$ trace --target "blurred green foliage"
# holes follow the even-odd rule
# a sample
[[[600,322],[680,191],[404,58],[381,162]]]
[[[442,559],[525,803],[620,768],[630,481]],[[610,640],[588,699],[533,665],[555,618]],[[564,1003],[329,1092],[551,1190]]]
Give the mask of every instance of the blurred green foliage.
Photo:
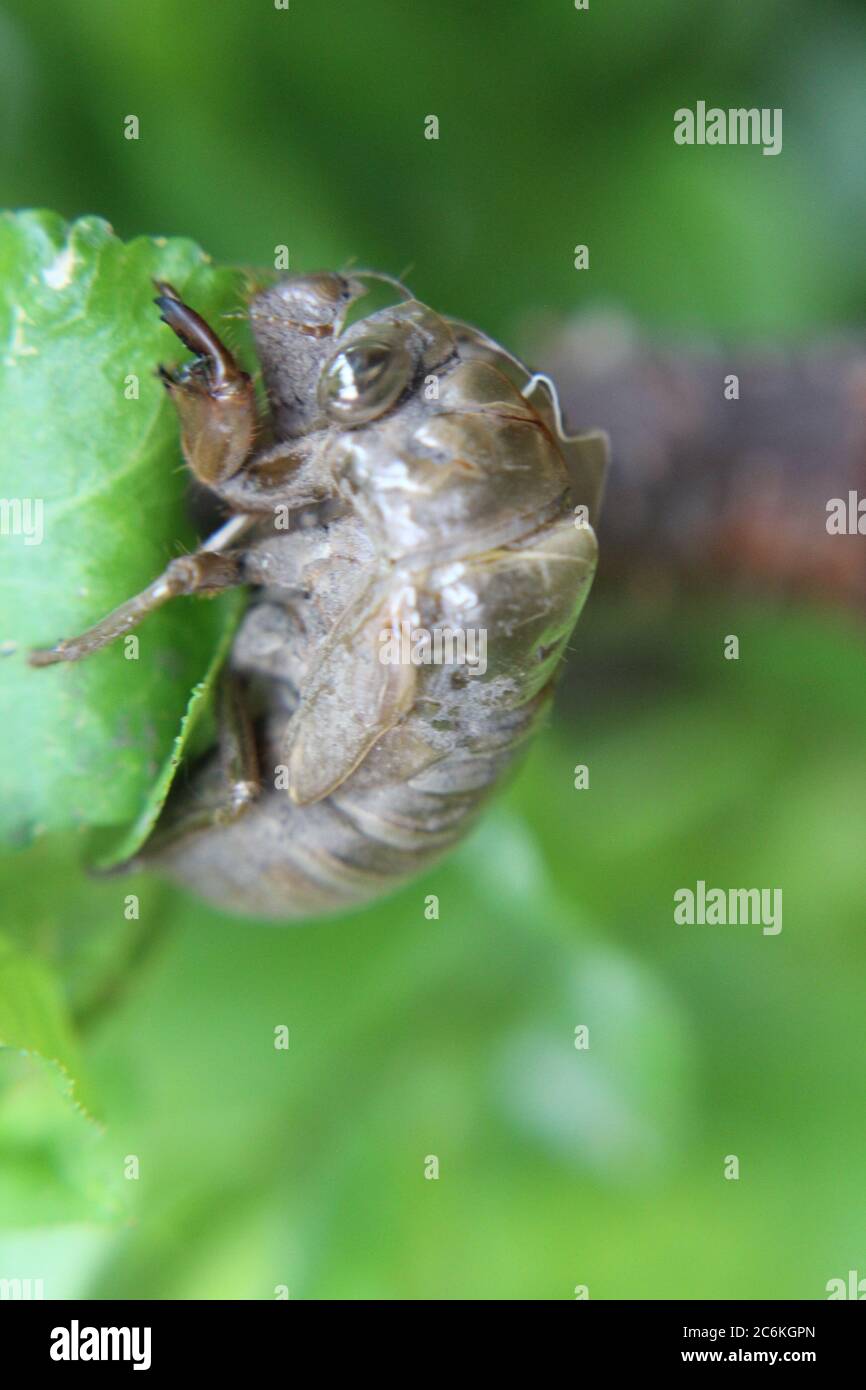
[[[684,656],[680,690],[658,704],[620,693],[606,712],[585,708],[539,743],[509,794],[455,858],[385,904],[341,921],[284,929],[232,920],[147,881],[46,888],[52,861],[43,847],[9,865],[3,895],[9,914],[88,953],[76,994],[103,963],[90,938],[111,931],[117,952],[128,950],[123,894],[142,891],[141,925],[163,922],[168,939],[89,1033],[88,1061],[109,1128],[99,1139],[16,1060],[0,1119],[0,1143],[17,1218],[0,1242],[3,1268],[49,1274],[52,1294],[269,1298],[278,1283],[307,1298],[569,1298],[575,1283],[588,1283],[592,1297],[822,1297],[827,1278],[861,1266],[866,1230],[862,1199],[866,1110],[859,1076],[864,958],[861,875],[866,761],[860,713],[866,654],[846,630],[815,620],[731,610],[682,616],[666,633]],[[701,877],[712,883],[782,886],[785,924],[778,938],[751,927],[673,927],[672,891]],[[741,634],[740,663],[723,663],[720,639],[731,625]],[[42,1095],[41,1126],[20,1136],[18,1116],[35,1114],[34,1089]],[[573,766],[590,761],[590,790],[573,790]],[[119,1181],[126,1154],[140,1157],[140,1180]],[[741,1181],[723,1181],[723,1158],[740,1155]],[[440,1181],[424,1181],[424,1157],[439,1156]],[[583,654],[606,614],[587,615]],[[424,918],[426,894],[440,895],[439,921]],[[574,1028],[589,1025],[590,1050],[574,1050]],[[289,1026],[289,1051],[274,1050],[274,1028]]]
[[[583,1283],[594,1297],[822,1298],[827,1279],[866,1266],[866,1100],[862,1091],[864,771],[862,634],[819,613],[788,614],[708,601],[663,613],[605,595],[604,566],[575,640],[555,722],[506,796],[455,858],[389,901],[342,920],[287,930],[229,919],[151,880],[86,880],[75,835],[46,840],[2,862],[0,933],[61,980],[103,1128],[69,1105],[62,1076],[11,1049],[0,1053],[0,1275],[45,1278],[46,1295],[269,1298],[284,1283],[295,1298],[567,1298]],[[293,269],[357,260],[411,274],[419,295],[520,345],[521,326],[532,315],[566,316],[597,301],[622,303],[652,328],[802,336],[863,319],[864,15],[859,3],[597,4],[579,14],[567,0],[408,6],[397,1],[252,3],[5,0],[0,7],[0,157],[6,201],[108,216],[119,233],[191,236],[222,262],[270,264],[275,244],[289,244]],[[785,151],[675,148],[671,113],[703,97],[712,103],[784,107]],[[753,927],[674,927],[672,892],[696,881],[784,889],[784,930],[774,938]],[[647,684],[635,652],[654,652],[662,678]],[[591,244],[591,272],[572,269],[575,242]],[[721,659],[726,633],[740,635],[740,661]],[[123,140],[123,116],[140,116],[141,140]],[[426,114],[440,115],[440,141],[422,139]],[[740,1181],[723,1180],[724,1157],[740,1156]],[[575,764],[590,766],[590,789],[573,790]],[[440,896],[439,921],[424,918],[426,894]],[[590,1050],[573,1048],[578,1024],[590,1026]],[[127,894],[140,894],[140,919],[124,916]],[[139,1180],[123,1179],[127,1155],[139,1157]],[[273,1048],[278,1025],[290,1028],[289,1051]],[[423,1178],[429,1154],[440,1158],[439,1181]]]
[[[866,176],[866,92],[862,79],[866,18],[860,0],[756,0],[752,4],[625,0],[576,13],[571,0],[450,0],[408,6],[403,0],[293,0],[285,12],[269,1],[145,0],[135,7],[99,0],[3,0],[0,54],[0,167],[6,204],[49,205],[69,216],[99,212],[126,238],[144,233],[193,237],[221,262],[272,264],[275,244],[288,244],[294,269],[339,265],[350,256],[395,273],[413,263],[412,286],[429,302],[504,334],[523,310],[544,308],[558,315],[598,299],[622,302],[652,324],[803,334],[818,321],[855,321],[866,307],[862,246],[862,199]],[[784,107],[784,151],[765,159],[758,149],[676,147],[672,111],[701,97],[719,105]],[[573,271],[573,246],[582,241],[591,247],[591,274]],[[123,140],[123,119],[132,112],[140,118],[141,139]],[[439,115],[440,140],[423,139],[424,117]]]

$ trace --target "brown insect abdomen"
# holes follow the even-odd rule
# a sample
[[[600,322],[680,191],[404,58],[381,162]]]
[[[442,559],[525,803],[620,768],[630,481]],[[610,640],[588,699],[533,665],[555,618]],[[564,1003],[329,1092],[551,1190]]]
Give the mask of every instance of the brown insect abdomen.
[[[568,513],[515,544],[462,561],[457,592],[468,590],[474,597],[457,612],[449,612],[433,570],[423,576],[443,605],[429,616],[457,627],[457,618],[484,633],[488,661],[484,672],[445,664],[418,667],[418,695],[411,710],[371,748],[358,768],[325,798],[299,806],[273,778],[285,762],[292,717],[273,713],[262,737],[263,794],[236,822],[179,840],[151,855],[151,863],[218,905],[243,913],[279,919],[304,918],[348,909],[387,893],[434,863],[466,833],[490,791],[506,777],[549,700],[555,670],[589,588],[595,565],[595,539],[589,528],[576,528]],[[219,770],[214,762],[198,775],[198,792]],[[279,709],[276,689],[269,708]]]
[[[547,701],[547,691],[522,708],[491,721],[474,749],[460,748],[407,781],[371,782],[369,770],[362,768],[331,796],[311,805],[297,806],[285,791],[269,786],[237,822],[179,840],[150,856],[150,865],[222,908],[247,915],[286,920],[344,911],[391,891],[435,862],[465,834],[491,789],[509,770]]]

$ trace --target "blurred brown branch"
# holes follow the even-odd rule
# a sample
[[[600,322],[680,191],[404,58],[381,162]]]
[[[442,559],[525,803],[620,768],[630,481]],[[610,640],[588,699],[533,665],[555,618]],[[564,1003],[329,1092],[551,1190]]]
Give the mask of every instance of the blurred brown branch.
[[[866,342],[835,335],[797,349],[726,348],[706,340],[664,346],[644,339],[628,318],[609,315],[581,319],[539,339],[534,357],[557,381],[570,428],[604,427],[611,435],[613,460],[599,528],[602,548],[601,583],[621,583],[650,596],[686,586],[733,585],[750,592],[823,600],[862,611],[866,606],[866,536],[827,534],[827,503],[854,490],[866,498]],[[725,399],[725,379],[737,376],[740,399]]]

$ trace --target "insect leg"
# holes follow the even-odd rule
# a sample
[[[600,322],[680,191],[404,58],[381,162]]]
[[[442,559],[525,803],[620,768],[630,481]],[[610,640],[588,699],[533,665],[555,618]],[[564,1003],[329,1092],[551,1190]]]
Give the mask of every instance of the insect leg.
[[[144,618],[173,598],[182,595],[207,594],[242,583],[239,553],[223,554],[216,550],[204,548],[195,553],[175,558],[148,587],[119,606],[94,625],[75,637],[57,642],[53,647],[33,650],[29,655],[29,665],[40,667],[63,661],[76,661],[100,649],[137,626]]]
[[[256,428],[255,393],[250,377],[242,371],[229,350],[201,316],[183,302],[168,282],[157,281],[158,296],[155,301],[165,322],[189,350],[196,354],[194,361],[172,370],[160,367],[160,375],[178,412],[184,458],[195,476],[205,485],[216,488],[239,471],[251,449]]]
[[[106,873],[111,876],[147,868],[154,856],[192,833],[230,824],[239,818],[260,795],[261,783],[252,720],[247,708],[244,687],[235,674],[226,668],[221,674],[217,687],[217,722],[218,750],[189,783],[176,782],[155,828],[141,851],[128,860],[112,866]]]
[[[253,722],[247,703],[245,687],[233,671],[226,669],[221,674],[217,689],[217,723],[218,747],[215,756],[196,774],[191,783],[174,792],[138,862],[146,863],[148,856],[193,832],[230,824],[245,812],[261,793],[261,779]]]
[[[221,819],[235,819],[261,792],[261,782],[258,755],[256,747],[253,721],[246,699],[245,689],[238,677],[230,670],[224,670],[219,681],[217,713],[220,764],[228,799]]]
[[[262,514],[274,514],[279,508],[293,510],[320,503],[335,494],[335,484],[327,468],[323,468],[318,447],[307,440],[289,440],[279,442],[252,454],[240,472],[218,486],[219,495],[228,505],[239,511]]]

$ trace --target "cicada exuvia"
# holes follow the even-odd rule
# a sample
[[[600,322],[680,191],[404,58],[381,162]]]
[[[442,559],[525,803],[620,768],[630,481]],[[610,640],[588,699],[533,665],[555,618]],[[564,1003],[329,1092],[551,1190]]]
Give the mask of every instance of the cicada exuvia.
[[[194,358],[179,369],[160,371],[179,415],[183,453],[191,472],[230,510],[230,519],[194,553],[175,559],[151,585],[83,634],[32,655],[36,665],[81,658],[121,635],[171,597],[250,585],[252,599],[239,628],[218,695],[218,744],[174,794],[138,860],[182,882],[221,907],[278,919],[338,911],[376,897],[426,867],[463,835],[530,735],[552,694],[556,672],[595,572],[597,548],[593,527],[607,455],[604,434],[565,435],[554,389],[480,331],[434,312],[389,278],[358,272],[290,276],[253,297],[248,311],[267,396],[267,420],[258,420],[254,386],[216,333],[168,284],[160,283],[157,307]],[[373,278],[395,285],[395,303],[347,325],[347,313]]]

